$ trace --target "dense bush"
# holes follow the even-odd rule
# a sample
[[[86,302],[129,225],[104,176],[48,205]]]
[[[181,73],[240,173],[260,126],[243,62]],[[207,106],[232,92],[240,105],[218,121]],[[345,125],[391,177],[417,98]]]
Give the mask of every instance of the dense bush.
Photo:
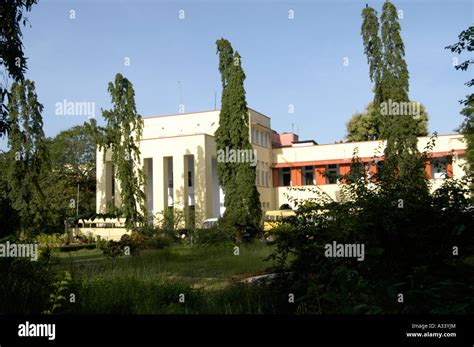
[[[130,235],[124,234],[119,241],[105,241],[99,240],[97,243],[99,247],[107,257],[114,258],[123,255],[130,255],[135,256],[139,255],[141,251],[147,247],[149,238],[140,233],[133,231]]]
[[[288,223],[275,230],[277,248],[272,257],[279,260],[279,271],[291,271],[292,275],[283,286],[289,286],[300,298],[299,304],[305,312],[322,313],[455,313],[474,312],[474,268],[471,262],[474,252],[473,234],[474,226],[473,210],[470,208],[469,188],[470,179],[459,180],[447,179],[442,187],[431,196],[404,181],[385,186],[374,183],[360,182],[346,185],[343,189],[344,200],[340,203],[331,202],[321,195],[304,202],[294,201],[298,209],[297,216]],[[325,246],[334,242],[341,244],[363,244],[365,248],[365,257],[363,261],[345,257],[325,257]],[[399,294],[403,294],[403,303],[399,302]]]
[[[124,254],[124,250],[120,242],[110,240],[112,241],[101,242],[100,244],[100,248],[105,256],[106,256],[113,259]]]
[[[132,232],[130,235],[126,234],[122,235],[121,240],[120,238],[120,243],[123,248],[128,247],[130,251],[130,255],[135,255],[133,256],[139,255],[141,251],[147,247],[147,245],[148,237],[143,235],[143,234],[136,232]]]
[[[0,314],[36,314],[42,312],[47,306],[48,299],[51,288],[50,287],[53,277],[47,266],[44,262],[32,261],[28,259],[16,258],[0,258]]]
[[[162,249],[168,247],[172,245],[173,241],[170,237],[165,234],[156,234],[152,236],[152,237],[148,239],[148,243],[147,244],[149,248],[156,249]]]
[[[94,243],[90,243],[92,244],[71,244],[58,247],[59,251],[62,252],[66,252],[77,251],[83,249],[95,249],[97,245]]]
[[[220,225],[207,229],[197,229],[193,236],[193,242],[197,245],[201,246],[214,245],[224,243],[229,243],[233,242],[235,238],[234,236],[234,232]]]

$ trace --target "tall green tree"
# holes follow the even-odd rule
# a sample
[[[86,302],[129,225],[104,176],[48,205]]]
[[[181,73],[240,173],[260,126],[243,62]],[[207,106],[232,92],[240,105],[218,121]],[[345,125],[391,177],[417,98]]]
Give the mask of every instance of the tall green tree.
[[[17,82],[24,80],[24,73],[27,67],[23,51],[21,24],[25,25],[27,20],[24,16],[24,12],[28,12],[38,0],[2,0],[0,7],[0,70],[1,74],[5,80],[3,85],[0,81],[0,137],[6,134],[8,130],[8,109],[7,105],[8,93],[8,89],[6,85],[6,80],[10,77]]]
[[[468,165],[466,168],[466,173],[472,173],[474,166],[474,94],[472,93],[466,96],[467,97],[459,102],[463,107],[460,113],[465,117],[463,122],[459,128],[458,131],[463,134],[467,142],[467,159]],[[465,51],[470,52],[474,52],[474,26],[470,26],[469,28],[461,32],[458,37],[459,41],[452,45],[445,47],[458,55]],[[455,66],[456,70],[467,71],[470,65],[474,64],[474,60],[470,58]],[[466,86],[471,87],[474,85],[474,78],[465,83]]]
[[[376,12],[368,6],[362,11],[363,22],[361,32],[364,44],[364,50],[369,63],[369,75],[374,84],[374,103],[376,122],[380,127],[380,138],[386,140],[386,148],[384,152],[384,164],[382,178],[385,182],[394,182],[398,180],[415,180],[417,185],[423,190],[427,190],[423,159],[417,148],[417,122],[413,115],[407,114],[392,115],[383,111],[383,103],[409,103],[409,75],[405,57],[405,50],[403,41],[401,37],[401,28],[396,7],[389,1],[383,3],[381,19],[381,38],[377,39],[378,31]]]
[[[403,41],[401,37],[401,27],[399,21],[397,9],[390,1],[386,1],[382,7],[381,24],[381,38],[383,49],[382,80],[381,78],[382,88],[382,101],[386,101],[390,99],[393,101],[405,102],[409,100],[408,94],[409,90],[409,76],[407,64],[405,60],[405,49]]]
[[[377,107],[383,101],[384,97],[382,87],[383,87],[382,78],[383,65],[382,56],[382,43],[379,34],[379,23],[376,11],[367,5],[362,12],[363,21],[361,29],[362,39],[363,37],[364,52],[367,58],[367,61],[369,65],[369,78],[374,84],[374,103]],[[378,133],[374,135],[378,136]]]
[[[20,218],[20,230],[28,235],[42,231],[47,222],[50,215],[40,183],[41,175],[50,168],[49,158],[44,134],[42,129],[43,123],[41,114],[43,107],[38,101],[34,82],[27,80],[18,83],[14,82],[11,88],[9,103],[9,116],[8,120],[10,127],[8,141],[9,150],[7,156],[8,166],[9,197]]]
[[[115,82],[110,82],[108,88],[113,106],[111,110],[101,110],[106,123],[106,127],[95,127],[95,135],[100,149],[104,150],[104,162],[107,151],[111,151],[113,164],[115,168],[115,175],[119,182],[122,205],[119,210],[125,219],[125,224],[128,229],[133,229],[145,223],[146,217],[145,194],[143,190],[145,175],[141,164],[139,147],[143,129],[143,119],[137,112],[135,104],[135,94],[132,83],[118,72],[115,78]]]
[[[219,70],[221,74],[223,87],[219,125],[215,135],[217,150],[239,150],[253,151],[252,146],[249,141],[249,113],[246,101],[244,83],[246,77],[241,65],[241,58],[238,52],[234,52],[229,41],[223,38],[216,41],[217,49],[219,56]],[[218,178],[225,195],[224,204],[226,208],[223,219],[232,226],[239,228],[246,226],[258,227],[261,219],[262,214],[258,191],[255,184],[256,176],[256,169],[251,163],[241,162],[218,162]]]

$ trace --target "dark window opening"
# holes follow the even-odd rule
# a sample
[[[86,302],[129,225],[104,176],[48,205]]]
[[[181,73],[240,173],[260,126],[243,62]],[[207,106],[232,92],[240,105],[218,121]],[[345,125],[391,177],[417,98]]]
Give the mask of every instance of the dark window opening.
[[[291,184],[291,175],[290,168],[283,168],[281,172],[281,185],[284,186],[290,186]]]
[[[314,170],[313,166],[307,166],[303,167],[303,184],[306,185],[313,185],[314,183]]]
[[[326,178],[327,184],[335,184],[338,182],[339,170],[339,165],[337,164],[331,164],[326,166]]]

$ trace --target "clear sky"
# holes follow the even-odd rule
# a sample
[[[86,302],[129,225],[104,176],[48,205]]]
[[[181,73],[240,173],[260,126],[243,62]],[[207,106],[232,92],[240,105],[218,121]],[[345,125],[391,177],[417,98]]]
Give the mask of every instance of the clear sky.
[[[134,83],[138,111],[143,117],[177,113],[180,101],[178,81],[181,81],[185,113],[214,109],[215,91],[219,108],[221,90],[215,42],[220,37],[227,38],[241,55],[243,67],[247,76],[245,83],[248,106],[271,117],[273,130],[290,131],[293,123],[301,139],[313,139],[322,144],[341,140],[345,132],[345,123],[355,111],[362,111],[373,96],[360,34],[362,8],[368,3],[380,13],[383,2],[371,0],[357,1],[199,1],[93,0],[75,1],[40,0],[29,15],[30,27],[23,28],[25,52],[29,59],[27,77],[35,81],[40,101],[45,107],[43,114],[46,135],[51,136],[74,125],[87,121],[87,116],[55,115],[55,104],[64,100],[95,102],[97,119],[102,123],[100,109],[111,106],[107,85],[119,71]],[[451,134],[461,121],[459,100],[470,91],[464,84],[471,77],[468,72],[456,71],[453,66],[453,54],[444,47],[457,41],[457,35],[473,23],[474,2],[470,0],[429,1],[425,0],[392,1],[403,13],[401,23],[410,77],[410,98],[424,104],[430,117],[428,130]],[[289,104],[294,105],[295,114],[289,114]],[[294,19],[289,19],[289,10],[294,10]],[[185,19],[180,19],[180,10],[184,10]],[[131,65],[124,66],[128,58]],[[344,66],[345,56],[349,64]]]

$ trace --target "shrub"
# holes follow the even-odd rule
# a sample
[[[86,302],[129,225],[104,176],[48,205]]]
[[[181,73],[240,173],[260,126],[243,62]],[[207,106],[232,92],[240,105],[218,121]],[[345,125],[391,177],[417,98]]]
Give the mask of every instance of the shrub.
[[[92,244],[72,244],[61,246],[58,248],[60,252],[66,252],[77,251],[83,249],[94,249],[98,246],[94,243]]]
[[[171,245],[173,241],[171,238],[164,234],[157,234],[153,236],[148,240],[148,247],[154,249],[162,249],[171,246]]]
[[[107,248],[109,241],[106,240],[101,238],[102,237],[98,236],[96,242],[96,248],[102,250],[102,251],[106,248]]]
[[[130,251],[130,254],[134,256],[139,255],[139,254],[142,250],[146,248],[148,238],[143,235],[139,233],[134,231],[130,235],[126,234],[122,235],[122,236],[119,243],[122,248],[128,247]]]
[[[234,241],[235,237],[234,238],[235,232],[223,227],[219,225],[208,229],[197,229],[194,235],[194,240],[195,244],[202,246],[212,245],[226,243],[230,243]]]
[[[474,245],[471,240],[474,227],[473,211],[468,209],[470,203],[467,177],[464,181],[446,180],[443,186],[433,194],[417,194],[416,187],[411,189],[402,182],[386,187],[372,183],[371,187],[363,183],[345,186],[345,193],[351,193],[351,198],[336,204],[318,199],[302,202],[294,201],[298,208],[297,217],[274,230],[276,249],[271,257],[279,262],[279,271],[292,272],[292,277],[286,281],[299,296],[305,312],[320,313],[459,313],[474,312],[474,290],[470,284],[474,282],[474,268],[467,260],[474,255]],[[335,241],[339,244],[363,244],[365,249],[365,259],[359,262],[355,258],[325,257],[325,246]],[[405,301],[403,306],[397,303],[397,293],[404,293]],[[453,246],[463,250],[455,254]]]
[[[107,257],[114,259],[124,254],[124,250],[122,246],[121,242],[113,241],[108,241],[105,245],[104,243],[102,250],[104,255]]]
[[[60,274],[55,275],[55,280],[52,284],[52,292],[50,295],[49,303],[50,305],[48,309],[42,312],[44,314],[52,314],[56,313],[56,311],[62,307],[68,302],[66,296],[68,294],[69,290],[70,283],[72,279],[71,274],[67,271]]]
[[[0,258],[0,272],[1,276],[0,285],[0,314],[38,314],[45,309],[50,291],[50,284],[52,280],[52,275],[48,267],[45,263],[19,258]]]

